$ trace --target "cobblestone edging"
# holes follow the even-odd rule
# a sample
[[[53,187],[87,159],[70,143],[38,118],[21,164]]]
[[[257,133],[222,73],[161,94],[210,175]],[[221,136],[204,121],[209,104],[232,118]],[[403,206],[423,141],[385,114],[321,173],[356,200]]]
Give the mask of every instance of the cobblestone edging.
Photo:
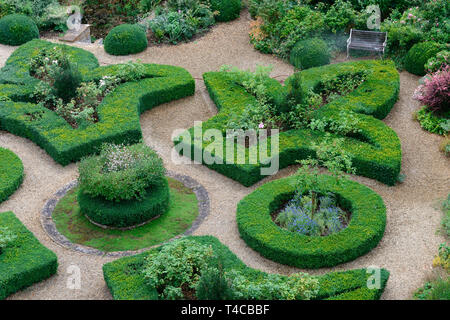
[[[106,252],[93,248],[74,243],[73,243],[58,231],[52,218],[52,214],[59,200],[64,197],[67,193],[69,191],[77,185],[77,181],[75,180],[66,185],[55,193],[53,197],[47,201],[41,213],[40,219],[43,228],[52,240],[63,247],[86,254],[101,256],[118,257],[128,256],[140,253],[160,245],[150,247],[133,251]],[[195,231],[209,214],[210,212],[210,201],[208,193],[203,186],[191,177],[170,171],[168,171],[167,176],[181,182],[186,187],[192,190],[196,195],[198,202],[199,215],[193,223],[191,227],[183,233],[163,243],[168,242],[180,237],[190,235]]]

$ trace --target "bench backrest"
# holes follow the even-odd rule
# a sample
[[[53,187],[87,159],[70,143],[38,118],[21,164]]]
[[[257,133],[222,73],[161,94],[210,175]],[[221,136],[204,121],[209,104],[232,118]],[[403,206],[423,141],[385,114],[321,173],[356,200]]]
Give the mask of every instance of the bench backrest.
[[[367,31],[351,29],[351,36],[352,42],[355,41],[369,42],[371,43],[382,44],[385,42],[386,38],[386,32]]]

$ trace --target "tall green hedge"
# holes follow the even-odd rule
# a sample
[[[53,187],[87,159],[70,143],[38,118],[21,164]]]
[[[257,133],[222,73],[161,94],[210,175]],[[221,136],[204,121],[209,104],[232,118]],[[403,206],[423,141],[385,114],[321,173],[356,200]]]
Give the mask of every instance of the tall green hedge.
[[[19,157],[9,150],[0,147],[0,203],[8,199],[8,197],[16,191],[23,182],[24,174],[24,168],[22,162]]]
[[[145,222],[159,215],[163,214],[168,210],[170,193],[167,179],[164,179],[161,184],[153,186],[147,193],[143,200],[128,200],[117,202],[107,200],[101,197],[92,197],[84,193],[80,190],[78,193],[78,201],[81,212],[93,221],[102,225],[119,228],[134,226]]]
[[[42,245],[34,236],[16,217],[12,212],[0,213],[0,226],[6,227],[17,236],[16,240],[2,251],[0,255],[0,299],[4,299],[10,295],[31,285],[46,279],[56,273],[58,265],[56,255],[51,251]]]
[[[341,75],[365,70],[369,73],[364,83],[351,93],[337,99],[315,111],[317,118],[338,119],[340,111],[344,109],[355,112],[360,121],[361,138],[357,139],[346,137],[344,147],[352,157],[353,165],[356,169],[356,174],[375,179],[389,185],[394,185],[400,172],[401,162],[401,147],[399,138],[393,130],[381,121],[391,110],[398,98],[400,84],[399,75],[392,61],[382,61],[367,60],[363,61],[336,64],[313,68],[302,71],[304,87],[313,89],[319,87],[322,80]],[[234,82],[226,72],[208,72],[203,75],[209,94],[219,110],[218,114],[202,124],[202,134],[208,129],[219,129],[226,136],[227,123],[233,114],[240,115],[246,106],[255,103],[255,98]],[[225,147],[222,152],[223,158],[208,149],[211,141],[184,141],[181,135],[173,140],[180,153],[189,156],[185,151],[190,150],[190,157],[193,158],[195,154],[204,154],[216,157],[218,163],[207,164],[203,162],[208,167],[246,186],[250,186],[263,178],[260,169],[264,166],[259,159],[257,164],[249,164],[249,155],[259,146],[255,145],[244,149],[246,160],[245,164],[238,164],[232,159],[228,159]],[[295,164],[297,160],[304,159],[315,154],[311,143],[320,141],[325,137],[323,133],[305,129],[284,131],[279,134],[279,153],[263,158],[264,162],[279,156],[280,169]],[[270,90],[285,90],[283,86],[273,80]],[[194,128],[189,128],[188,133],[194,138]],[[243,150],[243,146],[236,143],[235,150]],[[268,138],[269,147],[273,136]]]
[[[146,34],[143,28],[138,25],[122,24],[112,29],[105,38],[104,43],[104,48],[106,52],[112,55],[126,55],[138,53],[143,51],[148,47],[148,42]]]
[[[30,18],[24,15],[16,14],[11,14],[13,15],[8,15],[0,19],[0,43],[3,44],[15,46],[23,44],[33,39],[39,38],[39,31],[34,21]]]
[[[215,16],[216,21],[223,22],[234,20],[240,16],[240,12],[242,7],[241,0],[210,0],[211,5],[211,9],[218,12],[218,16]]]
[[[316,67],[324,65],[329,64],[331,55],[329,48],[326,42],[319,38],[312,38],[310,39],[302,40],[297,43],[293,48],[290,54],[290,63],[296,67],[296,68],[304,70],[312,67]]]
[[[142,269],[145,258],[151,251],[138,255],[122,258],[106,264],[103,267],[104,278],[111,293],[114,299],[121,300],[158,300],[158,294],[154,288],[149,288],[145,281],[142,273]],[[380,269],[380,287],[372,289],[367,288],[367,282],[370,275],[364,268],[340,272],[331,272],[318,277],[320,288],[318,294],[317,299],[326,299],[331,300],[338,299],[361,300],[375,300],[379,299],[384,290],[390,273],[384,269]],[[185,239],[198,242],[204,245],[212,246],[213,250],[220,258],[221,263],[225,272],[232,270],[238,270],[244,273],[250,279],[256,279],[267,274],[261,271],[247,267],[241,260],[216,238],[211,236],[190,236]],[[152,250],[161,250],[159,248]]]
[[[441,44],[434,42],[423,42],[413,45],[406,55],[404,65],[406,70],[411,73],[416,75],[423,76],[426,74],[425,65],[429,59],[435,57],[438,52],[445,48]]]
[[[376,246],[384,234],[386,222],[386,209],[381,197],[370,189],[358,183],[349,180],[336,185],[332,177],[323,174],[320,178],[321,189],[336,194],[340,205],[351,212],[351,219],[347,227],[340,232],[327,236],[307,236],[280,228],[272,221],[271,214],[279,209],[292,197],[295,192],[296,177],[294,176],[269,182],[260,187],[240,201],[237,208],[237,223],[241,236],[249,246],[267,258],[280,263],[303,268],[312,268],[331,267],[355,259],[368,252]]]
[[[74,129],[63,119],[50,110],[29,102],[29,97],[38,81],[29,75],[29,62],[31,58],[44,48],[51,48],[55,46],[63,46],[73,62],[76,62],[84,81],[98,80],[103,76],[117,74],[117,64],[100,68],[98,62],[93,54],[78,48],[37,40],[33,40],[17,49],[8,59],[4,68],[0,70],[0,129],[5,130],[17,135],[30,139],[41,147],[57,162],[63,165],[79,160],[83,157],[97,152],[102,143],[130,143],[139,142],[142,137],[139,119],[140,114],[158,105],[188,96],[193,95],[195,90],[195,82],[191,75],[183,68],[165,65],[146,64],[146,78],[135,82],[128,82],[121,85],[104,98],[98,109],[99,122],[83,128]]]

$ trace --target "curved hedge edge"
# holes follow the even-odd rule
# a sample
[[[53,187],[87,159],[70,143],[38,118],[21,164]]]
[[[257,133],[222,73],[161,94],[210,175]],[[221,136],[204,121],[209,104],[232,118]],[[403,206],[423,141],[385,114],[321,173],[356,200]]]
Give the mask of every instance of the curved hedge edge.
[[[0,255],[0,299],[4,299],[10,295],[33,284],[49,278],[57,272],[58,264],[56,254],[51,251],[40,243],[35,237],[20,221],[12,212],[0,213],[0,226],[4,226],[8,227],[10,231],[14,232],[18,237],[14,242],[12,246],[8,246]]]
[[[23,164],[20,158],[10,150],[6,149],[0,147],[0,203],[6,200],[19,188],[23,181],[24,177],[24,169]]]
[[[156,290],[148,288],[142,275],[139,270],[143,263],[145,258],[151,251],[136,255],[119,259],[103,265],[103,272],[105,281],[114,299],[119,300],[155,300],[159,298]],[[386,269],[381,269],[381,285],[379,289],[367,289],[367,281],[370,275],[366,271],[366,269],[355,269],[350,271],[331,272],[321,276],[318,276],[320,287],[317,299],[345,298],[359,300],[374,299],[379,299],[383,292],[388,278],[389,273]],[[259,278],[267,273],[248,267],[226,246],[213,236],[190,236],[185,238],[192,241],[196,241],[205,245],[211,245],[216,253],[221,257],[221,261],[225,272],[233,269],[237,269],[244,273],[248,278]]]
[[[80,160],[83,157],[98,152],[98,148],[105,142],[114,143],[136,143],[142,139],[142,133],[139,121],[139,115],[145,111],[161,104],[193,95],[195,91],[195,82],[191,75],[184,68],[171,66],[146,64],[146,78],[136,82],[129,82],[121,85],[104,98],[98,109],[100,122],[76,130],[50,110],[21,100],[17,102],[11,101],[0,101],[0,128],[15,134],[29,139],[41,147],[57,162],[64,165]],[[34,40],[17,49],[8,60],[5,67],[0,71],[0,96],[13,99],[29,96],[38,80],[29,75],[28,64],[23,62],[44,48],[55,46],[55,44],[40,40]],[[75,62],[77,62],[84,79],[88,81],[100,78],[104,75],[111,75],[117,73],[116,66],[98,67],[98,62],[92,54],[81,49],[62,45]]]
[[[315,88],[327,73],[333,75],[369,69],[371,73],[363,84],[351,93],[334,101],[323,107],[317,113],[317,117],[335,118],[342,108],[356,112],[360,122],[362,134],[368,143],[363,143],[353,139],[346,139],[345,146],[352,156],[353,163],[357,174],[380,181],[388,185],[394,185],[397,181],[400,172],[402,155],[400,141],[395,131],[377,119],[383,119],[390,111],[398,99],[400,82],[398,73],[393,63],[389,61],[379,61],[366,60],[355,62],[343,63],[308,69],[301,72],[304,76],[304,85],[310,88]],[[253,103],[255,99],[245,92],[243,88],[234,84],[225,73],[217,72],[208,72],[203,75],[204,81],[210,95],[219,110],[218,114],[203,123],[203,132],[211,128],[224,130],[230,114],[242,112],[243,106]],[[279,169],[295,164],[297,160],[304,159],[314,154],[311,144],[312,137],[319,140],[323,138],[324,134],[305,129],[284,131],[279,134],[280,147],[279,154]],[[248,187],[264,178],[260,173],[263,164],[248,164],[249,154],[254,147],[245,150],[246,164],[237,164],[226,157],[225,145],[222,157],[216,156],[220,163],[202,164]],[[178,148],[181,155],[188,156],[182,150],[190,150],[190,157],[196,154],[205,154],[215,157],[206,148],[209,142],[202,144],[187,142],[180,138],[174,138],[174,143]],[[271,86],[271,90],[283,89],[283,87],[273,79]],[[193,137],[194,128],[189,128],[188,133]],[[267,159],[278,156],[269,154]],[[268,146],[272,138],[268,137]],[[236,148],[243,148],[238,144]]]
[[[162,183],[156,187],[152,186],[151,191],[149,191],[142,201],[135,200],[118,202],[108,201],[101,197],[97,197],[93,198],[80,190],[77,197],[81,212],[85,214],[91,220],[101,225],[117,228],[124,228],[139,225],[148,221],[167,212],[169,205],[170,192],[167,178],[164,178]]]
[[[273,223],[270,214],[291,198],[295,191],[295,176],[277,180],[267,183],[260,187],[240,201],[237,207],[237,224],[242,239],[253,249],[266,258],[282,264],[304,268],[313,268],[332,267],[355,259],[367,253],[377,246],[384,234],[386,223],[386,208],[381,197],[369,188],[356,182],[348,180],[338,185],[333,185],[334,179],[327,175],[320,175],[320,184],[327,190],[336,194],[341,205],[353,213],[349,224],[346,228],[335,234],[323,237],[312,237],[303,235],[285,230]]]

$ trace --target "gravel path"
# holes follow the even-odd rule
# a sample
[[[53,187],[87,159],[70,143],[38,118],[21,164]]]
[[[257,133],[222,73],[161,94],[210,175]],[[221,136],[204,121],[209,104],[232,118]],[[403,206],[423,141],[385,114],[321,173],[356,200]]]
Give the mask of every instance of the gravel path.
[[[439,199],[443,199],[450,190],[450,161],[439,152],[438,147],[441,138],[421,130],[417,122],[412,121],[412,112],[420,107],[411,97],[419,78],[405,72],[401,72],[401,98],[385,121],[390,126],[396,131],[402,142],[403,155],[402,172],[407,175],[405,182],[394,187],[389,187],[370,179],[359,177],[352,178],[367,185],[380,194],[386,203],[388,216],[386,233],[379,246],[366,255],[352,262],[341,265],[332,270],[339,270],[368,267],[372,265],[386,268],[392,272],[383,299],[409,299],[414,290],[421,285],[430,271],[432,258],[443,238],[436,234],[441,215],[436,204]],[[58,275],[13,295],[8,299],[112,299],[103,280],[101,266],[113,258],[86,255],[67,250],[52,242],[40,225],[39,214],[45,203],[57,190],[77,177],[76,163],[63,167],[55,163],[44,151],[28,140],[0,131],[0,146],[8,148],[18,154],[24,163],[26,176],[23,185],[10,199],[0,205],[0,212],[12,210],[41,242],[57,254],[59,261]],[[194,178],[206,188],[211,198],[211,213],[195,233],[199,235],[210,234],[217,237],[251,267],[269,272],[289,274],[300,270],[284,266],[263,258],[248,247],[239,237],[235,219],[235,209],[239,200],[265,182],[295,173],[295,167],[288,168],[250,188],[245,187],[201,165],[175,165],[171,160],[171,137],[173,130],[190,128],[195,120],[205,120],[214,115],[216,111],[205,90],[203,83],[199,79],[195,96],[166,104],[142,114],[141,121],[145,142],[156,149],[162,156],[168,169]],[[212,31],[195,41],[175,47],[167,46],[150,47],[143,53],[129,57],[115,57],[105,54],[102,48],[91,45],[77,45],[95,53],[102,65],[138,59],[144,62],[176,65],[184,67],[196,78],[200,78],[204,72],[218,69],[223,64],[252,69],[258,64],[270,64],[274,66],[273,76],[293,74],[293,67],[271,56],[258,53],[248,42],[248,18],[244,13],[239,20],[218,25]],[[83,287],[79,290],[66,289],[66,285],[69,275],[66,269],[72,264],[80,267]],[[0,46],[0,67],[15,48]],[[332,269],[308,270],[315,275],[326,272]]]

